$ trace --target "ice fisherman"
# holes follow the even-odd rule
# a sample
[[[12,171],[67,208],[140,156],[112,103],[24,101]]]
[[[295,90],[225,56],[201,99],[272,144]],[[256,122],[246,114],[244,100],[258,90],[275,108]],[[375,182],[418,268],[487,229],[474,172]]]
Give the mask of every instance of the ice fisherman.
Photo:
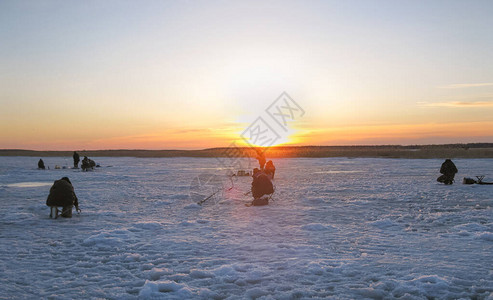
[[[266,161],[264,153],[260,150],[256,148],[257,149],[255,149],[257,153],[257,157],[256,157],[259,163],[260,169],[261,170],[265,169],[264,168],[264,164],[265,166]]]
[[[276,169],[272,161],[273,160],[269,160],[265,165],[265,173],[273,179],[274,179],[275,171]]]
[[[38,162],[38,169],[43,169],[44,171],[45,167],[44,162],[41,158]]]
[[[274,191],[273,185],[271,180],[269,176],[262,170],[255,168],[253,171],[252,179],[253,178],[251,190],[254,199],[251,204],[255,206],[268,205],[269,198],[264,196],[271,195]]]
[[[456,166],[451,160],[452,159],[446,159],[444,163],[442,163],[440,170],[441,176],[437,178],[437,181],[443,183],[447,185],[453,183],[455,175],[458,171],[457,167]]]
[[[92,160],[90,159],[86,156],[84,156],[84,159],[82,160],[81,169],[84,171],[88,171],[86,170],[93,169],[96,165],[96,163]]]
[[[75,150],[73,154],[74,168],[77,169],[78,167],[78,165],[80,161],[80,157],[78,153]]]
[[[76,195],[72,184],[68,177],[63,177],[62,179],[56,180],[50,189],[50,191],[45,204],[51,208],[50,214],[50,218],[57,218],[58,214],[58,207],[62,207],[62,211],[61,216],[67,218],[72,218],[72,210],[75,205],[75,207],[77,212],[80,212],[78,200]]]

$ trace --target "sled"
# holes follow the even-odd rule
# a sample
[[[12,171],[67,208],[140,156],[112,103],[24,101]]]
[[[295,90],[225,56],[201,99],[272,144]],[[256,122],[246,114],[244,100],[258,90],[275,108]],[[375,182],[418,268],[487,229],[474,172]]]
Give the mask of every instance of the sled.
[[[264,206],[269,204],[269,201],[272,195],[265,195],[261,197],[253,200],[251,203],[247,203],[244,205],[248,207],[255,206]]]
[[[486,175],[480,175],[475,177],[478,179],[477,184],[488,185],[493,185],[493,182],[483,182],[483,180],[485,176]]]
[[[471,184],[488,185],[493,185],[493,182],[484,182],[483,180],[485,176],[486,175],[480,175],[476,176],[477,180],[476,180],[472,178],[464,177],[463,180],[463,184]]]
[[[251,176],[250,172],[242,170],[238,170],[237,172],[238,173],[234,175],[240,177],[247,176]]]

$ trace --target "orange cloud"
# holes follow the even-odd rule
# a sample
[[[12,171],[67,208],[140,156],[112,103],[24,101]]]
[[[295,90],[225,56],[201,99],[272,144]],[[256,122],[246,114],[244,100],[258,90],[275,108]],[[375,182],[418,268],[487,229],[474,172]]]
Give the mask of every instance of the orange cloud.
[[[297,137],[305,145],[347,145],[370,144],[394,144],[437,143],[474,142],[484,141],[484,139],[493,140],[493,134],[490,132],[493,127],[493,122],[471,122],[469,123],[446,123],[438,124],[434,123],[422,124],[386,125],[351,126],[314,129],[308,129]]]
[[[471,107],[493,107],[493,101],[474,101],[470,102],[462,101],[453,101],[449,102],[438,102],[434,103],[422,102],[417,103],[422,106],[431,107],[452,107],[456,108]]]
[[[440,88],[445,89],[454,89],[467,88],[480,87],[489,86],[493,86],[493,83],[470,83],[466,84],[453,84],[442,86],[438,87]]]
[[[437,123],[415,124],[397,124],[379,125],[322,127],[309,123],[300,123],[295,134],[291,135],[285,145],[364,145],[387,144],[428,144],[474,142],[493,142],[493,135],[490,130],[493,126],[493,121],[486,122]],[[40,150],[109,149],[197,149],[216,147],[226,147],[235,140],[242,146],[240,135],[241,131],[239,125],[230,124],[215,128],[177,128],[157,130],[149,133],[109,136],[74,138],[30,139],[26,140],[21,138],[4,141],[1,148],[19,148]]]
[[[123,136],[93,140],[86,144],[87,149],[175,149],[198,149],[219,146],[226,146],[234,139],[235,133],[233,129],[229,128],[215,129],[210,128],[200,129],[172,129],[164,130],[152,133]]]

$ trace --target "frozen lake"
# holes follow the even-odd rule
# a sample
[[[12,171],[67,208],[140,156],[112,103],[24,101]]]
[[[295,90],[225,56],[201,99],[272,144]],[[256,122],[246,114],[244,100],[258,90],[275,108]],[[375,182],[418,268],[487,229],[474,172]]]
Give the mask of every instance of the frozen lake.
[[[454,159],[459,170],[454,186],[445,186],[436,182],[442,160],[368,159],[327,158],[319,159],[276,159],[276,194],[268,207],[244,207],[251,197],[243,195],[250,189],[251,177],[237,178],[232,189],[212,198],[201,207],[193,203],[189,196],[192,179],[202,173],[221,175],[225,189],[232,185],[214,158],[95,158],[103,167],[91,172],[68,169],[53,170],[54,165],[71,166],[71,158],[45,158],[45,163],[51,170],[35,170],[39,158],[23,157],[0,157],[0,299],[17,298],[44,298],[63,299],[74,298],[147,299],[231,299],[246,298],[279,299],[317,298],[424,299],[436,297],[442,299],[470,298],[477,299],[493,299],[493,186],[461,185],[464,176],[487,175],[485,180],[493,181],[493,159]],[[74,186],[83,213],[70,219],[49,219],[49,209],[45,204],[51,183],[64,176],[69,176]],[[203,197],[207,197],[208,189],[203,188]]]

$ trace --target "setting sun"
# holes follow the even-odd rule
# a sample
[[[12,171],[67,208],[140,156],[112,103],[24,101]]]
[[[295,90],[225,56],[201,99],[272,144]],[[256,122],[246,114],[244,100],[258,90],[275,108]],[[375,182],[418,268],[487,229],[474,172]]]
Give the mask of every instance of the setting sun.
[[[469,39],[467,33],[476,36],[490,36],[474,15],[462,14],[464,4],[454,2],[446,9],[433,2],[430,9],[421,11],[415,5],[388,3],[373,15],[364,12],[375,10],[371,3],[348,4],[316,2],[308,4],[296,1],[263,3],[258,6],[238,2],[224,3],[150,3],[140,6],[135,3],[117,4],[110,2],[91,5],[77,4],[75,8],[47,3],[30,7],[14,2],[3,3],[1,61],[3,67],[0,94],[0,148],[22,148],[44,150],[95,149],[194,149],[226,146],[235,141],[244,141],[242,134],[259,116],[271,123],[265,110],[285,91],[307,113],[300,119],[291,120],[289,133],[271,124],[279,136],[271,145],[327,145],[452,143],[477,141],[492,142],[493,136],[487,129],[492,125],[493,68],[488,65],[492,44],[488,39]],[[440,16],[430,13],[436,10],[448,12]],[[420,19],[416,23],[408,17],[416,14]],[[262,141],[248,142],[255,145],[262,145]],[[456,34],[458,25],[463,35]]]

